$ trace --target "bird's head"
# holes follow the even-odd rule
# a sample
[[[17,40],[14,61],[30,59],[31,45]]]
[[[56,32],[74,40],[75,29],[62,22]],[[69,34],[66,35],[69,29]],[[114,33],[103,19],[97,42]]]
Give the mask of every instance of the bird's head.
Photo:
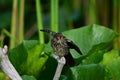
[[[63,39],[63,35],[61,33],[57,33],[56,39],[57,37],[58,40],[62,40]]]

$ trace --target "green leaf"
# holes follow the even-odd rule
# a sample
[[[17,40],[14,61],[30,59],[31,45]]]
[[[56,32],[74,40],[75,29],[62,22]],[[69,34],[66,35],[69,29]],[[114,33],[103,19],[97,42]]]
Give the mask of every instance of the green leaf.
[[[13,65],[20,74],[24,73],[23,72],[22,68],[21,67],[26,61],[28,56],[27,51],[23,43],[10,50],[9,54],[8,55],[10,59],[10,61],[11,61]]]
[[[100,51],[97,51],[93,53],[87,57],[82,61],[82,64],[90,64],[95,63],[96,64],[100,62],[101,62],[101,61],[103,58],[103,56],[105,52],[104,50]]]
[[[119,57],[119,53],[118,55],[119,51],[117,50],[112,50],[104,54],[103,59],[101,62],[102,64],[106,65],[106,66],[114,60],[118,58]]]
[[[45,65],[44,66],[43,72],[42,70],[39,78],[39,80],[49,80],[47,79],[52,80],[53,79],[55,72],[55,71],[57,67],[57,62],[53,57],[49,57]],[[47,77],[46,78],[46,76],[47,76]]]
[[[106,79],[109,80],[119,80],[120,79],[119,74],[120,76],[120,67],[119,69],[120,62],[119,51],[117,50],[112,50],[104,54],[103,58],[104,59],[100,62],[106,66]]]
[[[60,78],[60,80],[68,80],[67,76],[63,75],[61,75]]]
[[[99,50],[105,49],[107,45],[108,46],[110,43],[110,42],[117,37],[117,34],[113,31],[110,29],[106,28],[106,27],[94,24],[92,25],[85,26],[81,28],[75,29],[69,31],[65,31],[63,34],[68,38],[72,40],[76,45],[77,43],[77,47],[78,45],[83,54],[93,53]],[[76,58],[81,57],[77,54],[76,54],[75,50],[73,53],[72,51],[73,56]]]
[[[81,65],[71,68],[72,76],[70,76],[70,79],[72,77],[72,79],[69,80],[104,80],[105,72],[104,66],[99,64],[90,64],[88,65]]]
[[[48,58],[48,57],[44,52],[44,46],[45,48],[44,44],[39,44],[39,42],[35,40],[30,40],[28,41],[23,41],[23,43],[22,43],[10,51],[10,52],[9,56],[11,61],[20,74],[26,74],[33,75],[37,77],[39,76],[39,74]]]
[[[110,74],[111,74],[112,80],[120,80],[120,57],[116,59],[115,59],[109,63],[107,67]]]
[[[24,80],[38,80],[33,77],[33,76],[23,75],[22,78]]]
[[[3,71],[0,70],[0,80],[7,80],[8,77],[7,76],[4,72],[3,74]]]

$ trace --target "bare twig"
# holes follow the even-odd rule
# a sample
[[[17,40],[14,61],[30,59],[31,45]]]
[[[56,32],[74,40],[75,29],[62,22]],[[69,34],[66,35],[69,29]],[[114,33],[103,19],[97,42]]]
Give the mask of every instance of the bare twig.
[[[7,53],[8,49],[7,51],[7,46],[4,46],[4,48],[0,48],[0,59],[1,57],[0,65],[1,69],[5,72],[4,73],[10,77],[10,79],[15,80],[22,80],[22,79],[19,75],[18,73],[13,66],[9,60]]]
[[[64,57],[60,57],[54,54],[53,53],[53,57],[57,60],[58,64],[55,74],[53,80],[59,80],[60,76],[61,73],[64,66],[66,62],[65,58]]]

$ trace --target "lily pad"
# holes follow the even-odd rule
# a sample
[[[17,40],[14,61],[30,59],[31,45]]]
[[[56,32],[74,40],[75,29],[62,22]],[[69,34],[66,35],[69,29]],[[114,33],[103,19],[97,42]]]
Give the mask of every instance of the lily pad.
[[[65,36],[73,41],[74,41],[75,44],[77,44],[77,47],[78,45],[81,51],[84,55],[88,55],[88,53],[93,53],[99,50],[105,49],[113,40],[114,39],[118,36],[115,32],[110,29],[103,26],[98,25],[95,24],[86,26],[80,28],[67,31],[66,31],[63,33]],[[76,58],[81,57],[77,54],[76,54],[75,50],[73,53],[72,51],[73,56]]]

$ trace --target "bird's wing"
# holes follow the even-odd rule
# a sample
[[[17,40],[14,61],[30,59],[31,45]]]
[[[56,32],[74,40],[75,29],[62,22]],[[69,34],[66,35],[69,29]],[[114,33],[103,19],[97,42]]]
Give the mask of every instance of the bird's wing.
[[[66,66],[71,66],[69,67],[75,66],[75,62],[71,54],[70,55],[70,51],[65,57],[66,61],[66,65],[65,63]]]
[[[67,45],[68,43],[69,48],[74,49],[80,54],[82,55],[82,54],[78,46],[74,43],[72,43],[74,42],[68,39],[66,39],[67,41]]]

